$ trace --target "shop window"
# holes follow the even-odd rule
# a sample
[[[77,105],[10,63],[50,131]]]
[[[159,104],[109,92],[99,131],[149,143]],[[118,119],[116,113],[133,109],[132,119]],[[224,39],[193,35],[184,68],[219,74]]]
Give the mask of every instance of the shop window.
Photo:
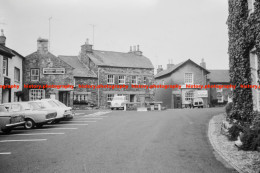
[[[45,90],[43,89],[30,89],[29,92],[29,100],[31,101],[36,100],[40,100],[45,98]]]
[[[74,94],[73,100],[73,104],[87,104],[85,105],[91,104],[91,93],[79,94],[81,93],[77,94]]]
[[[189,91],[185,93],[185,101],[191,101],[194,97],[194,92],[193,91]]]

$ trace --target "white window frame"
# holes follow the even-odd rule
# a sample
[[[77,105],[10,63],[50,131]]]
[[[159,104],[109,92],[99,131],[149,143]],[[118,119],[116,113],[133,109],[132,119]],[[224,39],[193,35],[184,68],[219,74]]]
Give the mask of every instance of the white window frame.
[[[194,82],[194,77],[193,73],[188,72],[184,74],[184,83],[187,84],[193,84]],[[191,82],[190,79],[187,79],[187,75],[191,75]],[[190,78],[190,77],[189,76],[189,78]]]
[[[14,68],[14,81],[20,83],[21,77],[20,75],[21,71],[19,68],[15,67]],[[20,72],[17,74],[15,73]]]
[[[126,76],[122,75],[119,75],[118,78],[118,84],[125,84]]]
[[[7,76],[8,66],[8,60],[5,56],[3,59],[3,75],[6,76]]]
[[[194,91],[189,91],[185,92],[185,101],[191,101],[194,97]]]
[[[31,101],[36,100],[40,100],[45,98],[45,90],[43,89],[29,89],[29,100]]]
[[[111,102],[113,100],[114,96],[114,94],[107,94],[107,102]]]
[[[107,84],[114,84],[115,82],[115,75],[107,75]]]
[[[31,70],[30,68],[30,77],[31,81],[40,81],[40,69],[36,68],[32,68]],[[34,80],[32,79],[33,77],[37,77],[38,78]],[[38,75],[36,75],[36,71],[38,71]],[[35,71],[35,74],[33,74],[33,71]]]
[[[131,82],[133,85],[137,85],[138,83],[138,79],[137,81],[138,77],[137,76],[132,76],[131,78]],[[135,77],[135,79],[133,78]],[[133,82],[134,81],[136,82]]]

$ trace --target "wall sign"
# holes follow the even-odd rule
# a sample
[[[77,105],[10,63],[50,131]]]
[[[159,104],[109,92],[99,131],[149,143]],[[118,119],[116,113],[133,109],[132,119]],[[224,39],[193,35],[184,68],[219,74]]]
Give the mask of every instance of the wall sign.
[[[43,68],[43,74],[65,74],[65,68]]]
[[[202,98],[203,97],[208,97],[208,91],[206,90],[198,90],[197,92],[197,96]]]

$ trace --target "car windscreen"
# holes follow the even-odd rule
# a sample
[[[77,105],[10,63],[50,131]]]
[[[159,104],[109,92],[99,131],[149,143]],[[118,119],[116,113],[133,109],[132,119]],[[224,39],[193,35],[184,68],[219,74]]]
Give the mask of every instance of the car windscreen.
[[[58,107],[60,106],[53,101],[51,100],[47,102],[53,107]]]
[[[60,106],[61,107],[62,107],[66,108],[67,106],[61,102],[60,102],[56,100],[54,102]]]
[[[113,100],[124,100],[124,97],[114,97]]]
[[[7,110],[2,104],[0,107],[0,112],[7,112]]]

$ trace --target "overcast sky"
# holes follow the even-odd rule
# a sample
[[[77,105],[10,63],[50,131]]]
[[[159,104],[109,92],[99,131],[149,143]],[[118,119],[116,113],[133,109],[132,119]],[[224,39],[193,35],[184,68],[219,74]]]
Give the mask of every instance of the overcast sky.
[[[51,52],[55,55],[78,55],[81,46],[89,37],[91,44],[93,41],[92,25],[95,25],[94,49],[124,52],[128,52],[131,45],[139,45],[145,56],[150,58],[155,67],[161,64],[165,67],[170,58],[174,64],[190,59],[198,63],[204,58],[208,69],[228,69],[228,35],[226,22],[228,15],[228,4],[227,0],[0,0],[0,28],[3,28],[7,39],[6,46],[15,50],[25,56],[36,51],[36,41],[38,37],[49,38],[49,22],[48,18],[52,16],[51,23]]]

